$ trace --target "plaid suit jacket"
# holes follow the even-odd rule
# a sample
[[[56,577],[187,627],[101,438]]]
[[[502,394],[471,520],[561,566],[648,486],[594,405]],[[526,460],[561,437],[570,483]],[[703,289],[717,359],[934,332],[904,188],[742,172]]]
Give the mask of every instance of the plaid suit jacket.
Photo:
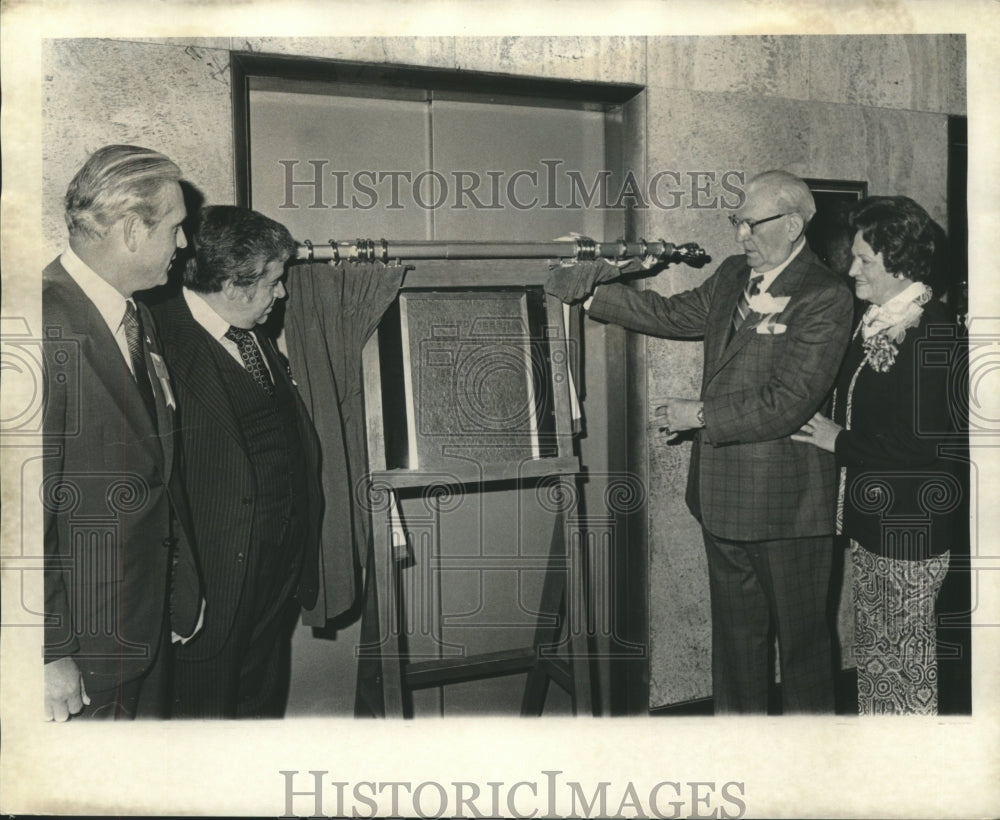
[[[852,299],[847,285],[826,268],[807,246],[774,281],[768,291],[773,297],[789,296],[788,304],[777,316],[765,317],[753,313],[727,344],[732,316],[740,294],[749,280],[750,270],[743,255],[730,257],[699,287],[667,298],[651,291],[637,291],[618,283],[598,288],[589,309],[590,315],[646,334],[664,337],[704,339],[704,366],[701,392],[706,426],[696,434],[692,450],[686,500],[690,510],[712,534],[727,539],[753,541],[826,535],[834,532],[835,465],[833,455],[811,445],[791,441],[789,436],[825,404],[848,343],[852,319]],[[776,332],[761,332],[777,323]]]

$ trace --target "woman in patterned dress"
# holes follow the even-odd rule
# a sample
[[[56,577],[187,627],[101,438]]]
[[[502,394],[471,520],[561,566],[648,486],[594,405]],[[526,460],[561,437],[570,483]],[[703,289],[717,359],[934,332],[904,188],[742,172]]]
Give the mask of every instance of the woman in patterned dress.
[[[947,307],[934,298],[930,284],[939,229],[917,202],[905,197],[872,197],[860,202],[852,215],[853,240],[851,273],[858,299],[870,303],[856,329],[835,386],[832,420],[817,413],[793,438],[835,453],[840,473],[837,507],[838,531],[849,539],[852,562],[859,713],[864,714],[936,714],[938,700],[935,601],[948,569],[954,514],[962,498],[956,463],[941,457],[938,446],[951,429],[947,347],[955,343],[954,325]]]

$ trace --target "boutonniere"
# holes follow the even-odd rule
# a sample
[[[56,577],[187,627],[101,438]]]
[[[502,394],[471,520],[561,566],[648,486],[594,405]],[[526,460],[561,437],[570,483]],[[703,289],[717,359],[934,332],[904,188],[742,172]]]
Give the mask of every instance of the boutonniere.
[[[768,293],[759,293],[749,298],[748,303],[749,309],[755,313],[766,316],[781,313],[787,306],[791,297],[787,296],[779,297],[775,297]]]

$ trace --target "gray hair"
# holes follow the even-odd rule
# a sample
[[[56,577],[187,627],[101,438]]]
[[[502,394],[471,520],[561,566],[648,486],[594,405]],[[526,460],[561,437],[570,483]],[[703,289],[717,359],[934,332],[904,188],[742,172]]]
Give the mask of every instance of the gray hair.
[[[817,211],[813,195],[809,188],[803,180],[787,171],[779,170],[770,170],[757,175],[749,181],[748,186],[757,186],[769,188],[774,191],[777,206],[785,213],[797,213],[807,225]]]
[[[85,236],[92,239],[102,238],[114,223],[129,213],[135,213],[150,227],[158,222],[165,210],[163,191],[168,184],[180,182],[181,169],[165,155],[142,147],[127,145],[108,145],[93,153],[77,173],[69,185],[65,197],[65,220],[71,236]]]

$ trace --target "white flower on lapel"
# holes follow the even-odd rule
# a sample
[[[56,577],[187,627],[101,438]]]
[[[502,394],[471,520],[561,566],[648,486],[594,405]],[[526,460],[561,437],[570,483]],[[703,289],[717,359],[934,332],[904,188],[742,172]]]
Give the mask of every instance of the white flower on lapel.
[[[755,313],[766,316],[772,314],[777,314],[783,311],[787,306],[791,297],[788,296],[776,297],[768,293],[759,293],[749,298],[748,303],[749,309]]]

